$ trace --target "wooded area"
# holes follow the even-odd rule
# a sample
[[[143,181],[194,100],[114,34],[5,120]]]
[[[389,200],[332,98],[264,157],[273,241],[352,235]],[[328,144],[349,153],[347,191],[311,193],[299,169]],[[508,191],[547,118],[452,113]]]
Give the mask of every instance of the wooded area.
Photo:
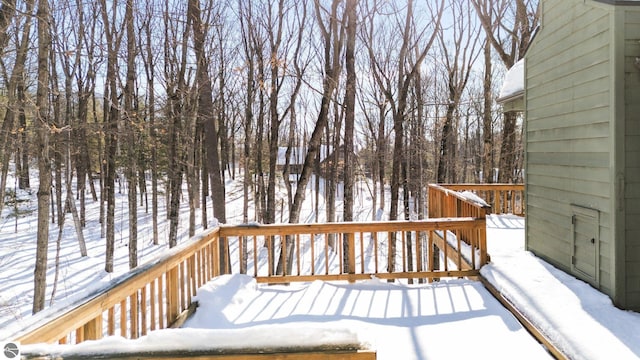
[[[101,232],[106,239],[105,271],[113,271],[115,191],[128,193],[130,268],[137,267],[137,211],[151,212],[156,225],[159,207],[164,202],[171,222],[169,244],[176,246],[180,201],[188,201],[190,210],[189,233],[194,234],[197,221],[205,228],[212,217],[225,222],[225,180],[244,177],[244,222],[276,223],[277,204],[286,200],[290,223],[298,223],[306,186],[319,175],[325,179],[328,221],[352,220],[354,179],[373,178],[371,193],[379,209],[389,208],[389,220],[426,217],[426,185],[430,182],[520,182],[522,164],[521,127],[516,116],[503,117],[494,100],[505,69],[522,57],[538,20],[537,0],[448,0],[426,1],[288,0],[167,2],[150,0],[95,1],[67,0],[0,0],[0,93],[2,124],[0,135],[0,210],[9,194],[8,173],[15,172],[19,189],[29,189],[32,175],[38,178],[38,252],[36,260],[34,313],[44,308],[44,293],[38,293],[46,271],[50,221],[63,225],[67,211],[71,213],[82,249],[86,201],[99,201]],[[335,207],[338,183],[345,184],[343,217],[339,219]],[[286,148],[286,161],[279,167],[278,148]],[[287,187],[287,199],[277,198],[279,186]],[[289,155],[302,149],[303,161]],[[384,186],[390,186],[390,198],[385,200]],[[154,225],[154,243],[158,243],[158,230]],[[185,183],[188,195],[181,195]],[[29,171],[37,163],[37,172]]]

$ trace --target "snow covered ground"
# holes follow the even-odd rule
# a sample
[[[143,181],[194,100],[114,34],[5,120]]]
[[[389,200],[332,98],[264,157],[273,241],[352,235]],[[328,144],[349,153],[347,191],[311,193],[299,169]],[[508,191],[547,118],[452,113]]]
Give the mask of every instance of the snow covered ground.
[[[80,346],[81,350],[97,344],[104,349],[124,346],[141,347],[160,344],[166,348],[185,346],[196,348],[206,342],[211,346],[222,343],[241,346],[280,342],[288,344],[316,339],[320,341],[341,341],[366,343],[378,352],[378,359],[526,358],[537,359],[549,357],[544,351],[477,281],[451,280],[431,285],[413,285],[391,284],[374,280],[355,284],[321,283],[294,284],[290,286],[259,286],[249,277],[234,275],[220,278],[199,289],[198,296],[201,307],[187,325],[191,329],[159,331],[135,342],[113,337]],[[640,359],[640,314],[615,309],[607,297],[583,282],[561,272],[524,250],[524,219],[508,216],[491,216],[488,220],[488,242],[492,263],[482,268],[482,274],[543,331],[563,351],[573,359]],[[12,209],[7,209],[0,220],[0,340],[11,340],[8,336],[29,322],[35,249],[35,217],[24,214],[24,209],[35,206],[35,196],[28,197],[19,217],[6,216]],[[91,221],[85,230],[89,252],[88,258],[79,258],[72,225],[67,221],[61,249],[60,281],[51,311],[106,284],[110,279],[127,270],[127,227],[124,219],[117,230],[116,273],[108,274],[103,271],[104,240],[100,238],[99,224]],[[158,257],[168,247],[163,241],[157,246],[150,245],[149,215],[140,210],[140,264]],[[357,204],[362,219],[370,219],[372,208],[364,186]],[[230,223],[237,223],[241,204],[238,197],[230,196]],[[126,219],[126,195],[119,195],[118,217]],[[69,347],[45,346],[45,350],[55,352],[71,351]],[[314,219],[311,204],[306,206],[306,218]],[[55,253],[55,241],[51,240],[50,257]],[[181,227],[182,242],[186,241],[186,229]],[[49,280],[53,278],[54,266],[50,264]],[[95,204],[90,204],[90,212],[98,211]],[[52,234],[56,233],[57,225],[52,223]],[[50,284],[47,302],[52,294]],[[161,223],[161,233],[167,226]]]

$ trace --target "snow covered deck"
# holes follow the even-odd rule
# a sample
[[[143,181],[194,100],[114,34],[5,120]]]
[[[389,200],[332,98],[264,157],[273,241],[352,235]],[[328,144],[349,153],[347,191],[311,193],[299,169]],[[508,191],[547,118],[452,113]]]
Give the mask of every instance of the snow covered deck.
[[[443,280],[430,284],[408,285],[406,280],[394,284],[378,278],[354,283],[316,281],[285,286],[260,284],[251,276],[236,274],[219,276],[198,289],[194,298],[199,304],[197,311],[181,328],[153,332],[137,340],[126,340],[121,337],[109,337],[96,341],[87,341],[77,346],[59,345],[30,345],[25,347],[26,352],[54,354],[63,358],[74,355],[109,354],[149,350],[177,353],[182,349],[195,354],[227,349],[278,348],[331,343],[341,347],[346,343],[358,345],[376,352],[377,359],[438,359],[483,358],[503,359],[522,358],[538,359],[551,358],[546,351],[494,297],[477,281],[459,279]],[[516,220],[502,232],[522,231],[520,222]]]
[[[251,277],[240,275],[224,275],[199,288],[196,297],[199,307],[194,316],[184,324],[184,328],[205,330],[218,329],[239,331],[261,328],[274,343],[285,340],[291,334],[279,332],[280,328],[299,328],[299,334],[321,327],[353,330],[359,339],[377,352],[377,359],[460,359],[464,358],[521,359],[543,359],[552,357],[484,287],[480,282],[468,280],[444,280],[430,284],[389,283],[378,278],[353,284],[317,281],[286,286],[267,286],[256,283]],[[490,227],[495,239],[503,242],[514,234],[518,234],[508,248],[521,247],[524,221],[518,217],[491,217]],[[250,337],[242,337],[239,342],[251,342]]]
[[[184,326],[194,329],[262,329],[276,342],[280,337],[278,327],[299,328],[301,333],[322,326],[355,331],[359,339],[377,351],[377,359],[451,359],[455,358],[542,359],[551,357],[497,301],[479,282],[464,280],[450,280],[432,284],[412,285],[385,282],[378,279],[354,284],[318,282],[288,286],[264,286],[247,277],[232,275],[219,278],[199,289],[197,297],[202,308]],[[480,271],[483,276],[570,359],[640,359],[640,314],[615,308],[608,297],[585,283],[553,267],[524,250],[524,218],[511,215],[487,217],[488,250],[493,261]]]
[[[355,332],[359,339],[377,352],[377,359],[452,359],[475,358],[509,359],[521,358],[524,353],[532,359],[550,358],[543,347],[535,341],[510,313],[501,306],[484,288],[481,283],[468,280],[449,280],[427,285],[408,285],[388,283],[379,279],[351,284],[344,284],[316,281],[312,283],[287,286],[260,286],[253,279],[240,275],[226,275],[209,283],[198,291],[199,309],[184,326],[190,329],[225,329],[244,330],[259,328],[275,343],[282,341],[281,336],[292,336],[279,331],[281,327],[298,328],[298,335],[320,326],[339,329],[346,328]],[[242,337],[237,341],[250,343],[252,338]]]
[[[302,283],[289,286],[257,284],[251,277],[240,275],[224,275],[198,288],[196,298],[201,306],[182,329],[156,331],[136,340],[110,337],[81,346],[123,347],[160,346],[168,349],[188,346],[195,350],[221,341],[230,346],[247,346],[264,342],[268,344],[299,344],[310,340],[333,341],[330,334],[367,346],[376,351],[378,359],[449,359],[453,358],[542,359],[551,357],[490,294],[479,282],[464,280],[450,280],[432,284],[409,285],[382,281],[378,279],[352,284],[320,282]],[[616,309],[608,298],[588,285],[554,268],[524,250],[524,218],[509,215],[487,217],[488,248],[492,262],[482,268],[481,273],[571,359],[635,359],[640,357],[640,314]],[[67,345],[23,345],[23,351],[43,351],[60,354],[73,348]]]

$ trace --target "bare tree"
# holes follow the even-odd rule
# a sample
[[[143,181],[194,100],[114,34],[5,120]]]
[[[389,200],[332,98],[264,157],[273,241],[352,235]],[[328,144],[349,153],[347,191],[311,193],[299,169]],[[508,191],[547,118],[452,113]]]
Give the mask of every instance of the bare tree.
[[[7,31],[16,13],[16,0],[2,0],[0,7],[0,53],[4,53],[4,50],[9,40],[10,33]]]
[[[367,141],[373,149],[373,156],[369,166],[372,174],[373,184],[372,195],[373,199],[372,220],[376,220],[376,215],[384,210],[385,206],[385,183],[387,162],[386,164],[389,134],[388,131],[388,124],[390,108],[383,92],[379,87],[366,81],[360,81],[359,90],[358,94],[361,94],[361,110],[366,122],[365,128],[369,131],[363,135],[367,136]],[[366,89],[368,89],[367,94],[364,94]]]
[[[132,269],[138,266],[137,215],[137,187],[138,183],[137,179],[138,141],[138,130],[137,112],[134,105],[135,91],[136,67],[135,67],[137,52],[136,38],[134,24],[134,0],[127,0],[125,7],[125,22],[127,42],[127,60],[126,81],[123,93],[124,99],[124,130],[126,135],[127,151],[127,155],[126,178],[128,182],[129,243],[128,247],[129,253],[129,268]]]
[[[113,266],[115,246],[115,193],[116,159],[118,143],[118,126],[120,114],[119,102],[117,89],[118,83],[117,73],[118,55],[122,38],[122,31],[116,26],[117,13],[116,2],[112,3],[112,9],[108,9],[106,0],[100,0],[100,9],[104,26],[104,33],[107,44],[107,69],[105,85],[105,99],[103,112],[105,128],[105,159],[103,168],[104,180],[102,191],[104,202],[106,199],[106,238],[105,271],[113,273]]]
[[[36,121],[38,168],[39,172],[38,205],[38,222],[37,239],[36,260],[34,274],[34,285],[33,314],[44,309],[46,285],[47,255],[49,236],[49,212],[51,181],[51,169],[49,149],[49,136],[51,128],[49,117],[49,103],[48,99],[49,89],[49,57],[51,48],[50,12],[48,0],[39,0],[37,9],[38,59],[38,83],[36,93]]]
[[[365,121],[361,128],[367,129],[360,134],[364,137],[365,148],[372,152],[365,164],[366,171],[370,171],[373,184],[373,188],[370,190],[373,204],[371,220],[377,220],[377,214],[384,210],[385,202],[385,193],[384,182],[385,184],[386,152],[388,139],[387,124],[389,108],[380,89],[374,85],[368,84],[365,86],[366,81],[360,80],[358,96],[362,115]]]
[[[169,120],[167,146],[169,164],[167,173],[169,198],[167,202],[168,206],[169,228],[169,247],[177,246],[177,236],[179,221],[179,209],[184,169],[184,149],[182,145],[183,127],[184,119],[189,111],[187,73],[188,42],[192,18],[187,10],[186,22],[181,19],[172,19],[169,15],[169,4],[166,2],[164,14],[165,37],[164,56],[164,73],[166,83],[167,101],[166,107]],[[182,29],[182,36],[177,35]],[[178,24],[184,24],[181,29]]]
[[[249,210],[250,188],[252,183],[251,170],[251,149],[253,129],[254,113],[253,109],[256,98],[255,67],[256,52],[254,36],[254,30],[251,6],[251,2],[244,2],[240,0],[238,1],[240,28],[242,36],[242,42],[245,59],[246,83],[246,97],[244,107],[244,122],[243,126],[244,134],[243,151],[241,159],[243,166],[244,177],[243,186],[243,223],[249,223]],[[240,268],[241,273],[246,273],[247,255],[247,247],[246,238],[244,238]]]
[[[154,52],[152,37],[153,29],[152,25],[153,11],[151,4],[147,1],[147,5],[144,19],[142,21],[142,29],[145,37],[146,43],[144,47],[140,43],[140,48],[146,56],[142,56],[147,84],[147,89],[148,127],[150,144],[151,180],[152,206],[152,241],[155,246],[159,243],[158,224],[158,140],[155,116],[156,107],[155,78],[156,56]],[[142,36],[138,39],[141,43]]]
[[[313,168],[319,154],[322,135],[328,123],[329,107],[336,89],[341,68],[340,54],[344,43],[344,18],[339,18],[338,11],[340,0],[333,0],[329,10],[325,9],[318,0],[314,0],[314,7],[318,25],[322,36],[324,55],[324,68],[321,104],[315,125],[308,143],[307,150],[295,194],[292,206],[289,213],[289,223],[298,223],[307,185],[310,179]],[[287,241],[287,254],[293,254],[293,241]],[[291,271],[292,261],[287,261],[287,274]]]
[[[74,14],[62,11],[51,15],[52,22],[51,26],[55,35],[52,50],[50,57],[53,70],[61,67],[64,74],[64,114],[61,116],[61,95],[54,96],[55,126],[60,129],[56,132],[57,151],[63,151],[55,157],[60,158],[64,161],[65,184],[66,194],[63,206],[61,198],[62,189],[56,192],[60,194],[59,204],[58,223],[58,233],[56,242],[55,269],[53,284],[50,300],[50,305],[54,303],[59,278],[60,262],[60,256],[66,213],[71,212],[80,250],[80,254],[83,258],[88,255],[82,229],[83,225],[78,214],[72,187],[73,174],[72,157],[76,154],[72,154],[72,126],[76,125],[74,121],[77,115],[73,110],[73,91],[72,87],[74,78],[79,70],[79,55],[72,59],[73,51],[68,48],[69,44],[68,39],[78,37],[74,32],[75,27],[66,25],[77,23],[77,19],[73,15],[81,16],[79,12]],[[59,87],[56,72],[52,71],[51,85],[54,95]],[[62,179],[57,179],[58,185],[62,188]],[[63,171],[56,169],[56,178]],[[55,59],[59,57],[59,66]],[[55,167],[62,166],[61,161]],[[82,181],[79,177],[78,182]]]
[[[209,72],[209,64],[205,50],[205,28],[201,18],[201,12],[199,2],[195,0],[189,0],[188,17],[192,25],[194,37],[194,49],[196,54],[197,64],[197,72],[196,77],[197,81],[198,103],[197,116],[203,122],[205,129],[205,135],[207,147],[207,167],[210,175],[210,179],[213,201],[214,216],[222,223],[226,222],[225,205],[225,191],[219,157],[219,140],[215,119],[213,118],[214,110],[212,95],[213,89]]]
[[[204,9],[207,13],[203,13],[201,21],[205,24],[205,30],[212,29],[213,33],[205,38],[210,38],[209,42],[217,56],[208,56],[210,71],[217,76],[212,79],[214,116],[217,138],[219,146],[218,166],[220,174],[221,193],[224,197],[225,169],[233,176],[233,171],[230,162],[231,152],[233,148],[232,139],[234,116],[230,114],[238,108],[234,103],[234,95],[237,91],[229,80],[230,66],[233,62],[237,51],[237,46],[234,41],[228,41],[233,37],[233,33],[237,28],[232,27],[225,11],[226,7],[222,1]],[[206,118],[198,117],[199,132],[204,133],[204,137],[200,135],[196,138],[202,138],[203,145],[203,158],[207,159],[212,148],[208,144],[206,129],[207,125]],[[214,213],[216,206],[225,206],[225,200],[214,194]],[[210,166],[204,161],[202,166],[210,173]],[[226,221],[226,216],[218,217],[214,214],[220,221]],[[216,190],[216,185],[212,185],[212,189]],[[215,205],[215,201],[220,202]]]
[[[490,42],[507,69],[511,68],[518,60],[522,58],[532,38],[534,29],[538,24],[540,16],[540,11],[537,0],[471,0],[487,36]],[[504,118],[499,164],[499,182],[512,182],[516,179],[515,172],[516,152],[517,112],[506,112]]]
[[[290,96],[289,117],[289,130],[287,142],[287,148],[285,152],[285,163],[283,167],[283,176],[287,192],[287,208],[291,208],[293,201],[293,191],[290,179],[290,162],[296,148],[295,155],[296,163],[300,156],[300,144],[298,136],[297,100],[299,91],[304,80],[304,76],[310,59],[304,59],[302,53],[302,47],[305,34],[305,28],[307,24],[307,1],[301,1],[299,10],[295,12],[296,28],[299,29],[296,41],[296,47],[291,61],[294,69],[293,75],[296,80]]]
[[[303,26],[306,21],[306,1],[264,0],[240,5],[244,38],[250,39],[253,58],[250,63],[254,70],[251,76],[255,82],[253,91],[257,91],[258,99],[253,101],[253,107],[257,107],[257,113],[255,139],[255,147],[256,200],[256,204],[259,220],[269,223],[275,222],[277,205],[276,190],[279,175],[277,171],[278,151],[281,142],[281,131],[285,119],[289,118],[294,109],[298,93],[303,80],[304,66],[299,65],[305,60],[298,59],[305,30]],[[263,169],[263,158],[266,154],[267,170]],[[251,117],[256,116],[253,108]]]
[[[482,150],[483,158],[482,166],[483,180],[486,183],[493,183],[493,126],[492,105],[493,101],[492,94],[492,79],[493,73],[491,59],[491,45],[490,40],[486,39],[483,46],[484,66],[483,91],[483,111],[482,115],[483,151]]]
[[[449,9],[451,18],[456,20],[451,24],[451,38],[445,37],[444,29],[440,28],[438,32],[438,38],[442,54],[441,58],[444,63],[444,81],[447,91],[446,115],[444,121],[440,143],[440,151],[438,159],[437,176],[437,183],[454,182],[458,181],[455,161],[456,157],[456,141],[457,135],[456,116],[463,93],[466,87],[474,65],[480,53],[479,40],[479,26],[471,16],[471,7],[467,1],[456,0],[451,2]]]
[[[0,132],[0,165],[1,169],[0,178],[0,212],[4,205],[4,202],[7,176],[10,158],[15,144],[15,139],[12,135],[15,131],[16,114],[22,123],[23,115],[24,117],[26,78],[25,69],[29,45],[32,13],[34,5],[34,1],[27,1],[23,19],[23,24],[21,37],[18,44],[16,44],[16,52],[12,71],[10,76],[6,72],[7,63],[4,56],[0,57],[0,64],[3,71],[4,80],[7,87],[7,104]],[[0,10],[0,50],[3,55],[9,40],[9,35],[8,28],[16,12],[15,1],[3,1]],[[27,136],[23,130],[22,135]]]
[[[279,140],[279,132],[281,121],[278,111],[278,101],[280,90],[282,85],[281,72],[281,64],[282,60],[280,52],[283,39],[283,33],[285,5],[284,0],[278,0],[277,3],[275,17],[271,10],[271,4],[265,9],[266,21],[265,26],[268,34],[270,75],[269,92],[269,163],[267,194],[267,206],[264,220],[267,223],[275,223],[276,201],[276,196],[275,192],[276,182],[276,168]]]
[[[390,105],[393,119],[394,140],[391,182],[391,199],[389,220],[397,220],[398,210],[399,192],[401,184],[401,168],[404,161],[404,125],[410,86],[417,75],[426,56],[435,40],[443,13],[444,1],[427,4],[432,16],[423,29],[416,29],[415,25],[413,1],[409,0],[407,4],[404,20],[397,19],[394,26],[402,24],[400,38],[387,39],[381,41],[375,37],[382,35],[385,31],[379,31],[375,16],[371,15],[366,32],[366,45],[371,63],[375,82],[384,92],[386,101]],[[383,44],[396,48],[399,41],[400,45],[394,57],[397,61],[397,66],[393,69],[398,72],[391,77],[384,70],[387,65],[379,56],[380,52],[388,54],[392,53],[391,49],[381,50],[376,49],[375,44]],[[388,269],[391,273],[395,268],[395,237],[391,236],[390,243]],[[373,2],[371,14],[380,11],[381,4]],[[413,53],[417,54],[415,59],[411,57]],[[386,62],[392,60],[387,56]]]
[[[190,0],[188,8],[188,17],[192,26],[194,37],[194,46],[197,62],[196,78],[198,102],[197,115],[199,119],[204,124],[207,147],[207,166],[210,174],[213,199],[214,216],[221,222],[226,222],[225,207],[225,192],[218,152],[218,136],[214,117],[213,119],[214,109],[212,94],[212,84],[208,68],[209,64],[205,50],[205,28],[201,18],[201,14],[200,5],[198,0]],[[224,242],[220,242],[220,249],[221,253],[228,253],[228,248],[224,248]],[[226,268],[223,261],[220,265],[220,270],[224,273],[228,272],[230,268]]]
[[[96,68],[100,61],[95,58],[96,39],[95,35],[98,31],[96,22],[100,12],[96,11],[97,4],[92,4],[87,11],[81,0],[76,0],[77,12],[77,17],[76,21],[77,31],[74,36],[76,49],[85,49],[81,51],[72,51],[68,48],[69,54],[74,53],[75,57],[74,61],[77,98],[76,123],[72,128],[72,136],[75,140],[75,164],[77,176],[77,191],[80,202],[80,221],[83,228],[86,223],[86,205],[85,192],[88,180],[93,200],[97,202],[97,196],[92,178],[92,160],[89,142],[89,137],[101,138],[96,131],[92,131],[89,124],[90,100],[95,92]],[[84,18],[89,13],[88,19]],[[87,63],[83,63],[85,58]]]
[[[71,211],[81,256],[88,256],[82,230],[83,226],[78,214],[72,187],[73,173],[72,161],[74,157],[72,130],[77,115],[73,110],[74,99],[73,94],[73,80],[79,70],[79,56],[72,57],[74,51],[68,48],[68,42],[62,40],[76,37],[75,28],[67,25],[77,23],[72,14],[66,14],[63,10],[60,14],[52,14],[52,29],[55,34],[51,55],[52,68],[62,68],[64,75],[64,113],[62,113],[60,96],[54,96],[54,117],[58,130],[56,134],[59,156],[62,160],[59,165],[61,169],[56,172],[56,176],[62,173],[62,167],[65,173],[65,183],[63,187],[61,178],[59,186],[65,189],[66,195],[63,203],[60,197],[59,215],[59,229],[57,245],[57,253],[58,253],[67,211]],[[56,72],[52,70],[51,83],[51,89],[59,88]],[[56,278],[59,259],[56,255]],[[56,54],[60,64],[57,67]],[[53,18],[60,15],[60,19]],[[65,15],[71,15],[67,19]]]
[[[316,157],[319,153],[322,134],[328,122],[329,107],[332,97],[337,85],[337,79],[340,73],[341,67],[340,55],[344,40],[344,29],[341,24],[342,20],[338,18],[338,10],[339,0],[332,1],[330,10],[325,9],[318,0],[314,0],[314,4],[317,21],[322,36],[324,47],[324,66],[322,96],[320,108],[314,128],[308,143],[308,147],[303,166],[297,186],[292,208],[290,210],[289,223],[298,223],[303,200]]]
[[[346,33],[346,48],[345,52],[346,74],[345,107],[344,159],[344,190],[343,217],[344,221],[353,221],[354,191],[354,167],[355,163],[354,152],[354,134],[356,99],[356,85],[357,81],[356,77],[355,58],[356,33],[357,19],[357,0],[347,0],[345,14],[347,18]],[[349,242],[344,241],[344,254],[349,254]],[[346,272],[351,271],[355,271],[355,269],[349,269],[349,261],[345,259],[344,264]]]

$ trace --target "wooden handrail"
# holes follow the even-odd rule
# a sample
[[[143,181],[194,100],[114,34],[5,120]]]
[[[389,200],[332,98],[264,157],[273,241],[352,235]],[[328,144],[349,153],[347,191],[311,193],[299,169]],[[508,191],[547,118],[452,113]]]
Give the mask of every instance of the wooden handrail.
[[[491,207],[491,213],[496,214],[514,214],[520,216],[524,216],[526,212],[525,192],[525,188],[524,184],[440,184],[432,186],[459,192],[464,191],[471,191],[487,202]],[[432,185],[429,188],[431,191]]]
[[[401,220],[395,221],[363,222],[342,222],[315,224],[267,224],[245,225],[221,225],[219,229],[219,237],[235,236],[276,235],[287,234],[291,235],[296,234],[347,233],[370,232],[407,231],[422,231],[452,229],[457,229],[463,227],[477,227],[482,224],[474,223],[477,217],[454,217],[449,218],[442,218],[422,220],[406,221]]]

